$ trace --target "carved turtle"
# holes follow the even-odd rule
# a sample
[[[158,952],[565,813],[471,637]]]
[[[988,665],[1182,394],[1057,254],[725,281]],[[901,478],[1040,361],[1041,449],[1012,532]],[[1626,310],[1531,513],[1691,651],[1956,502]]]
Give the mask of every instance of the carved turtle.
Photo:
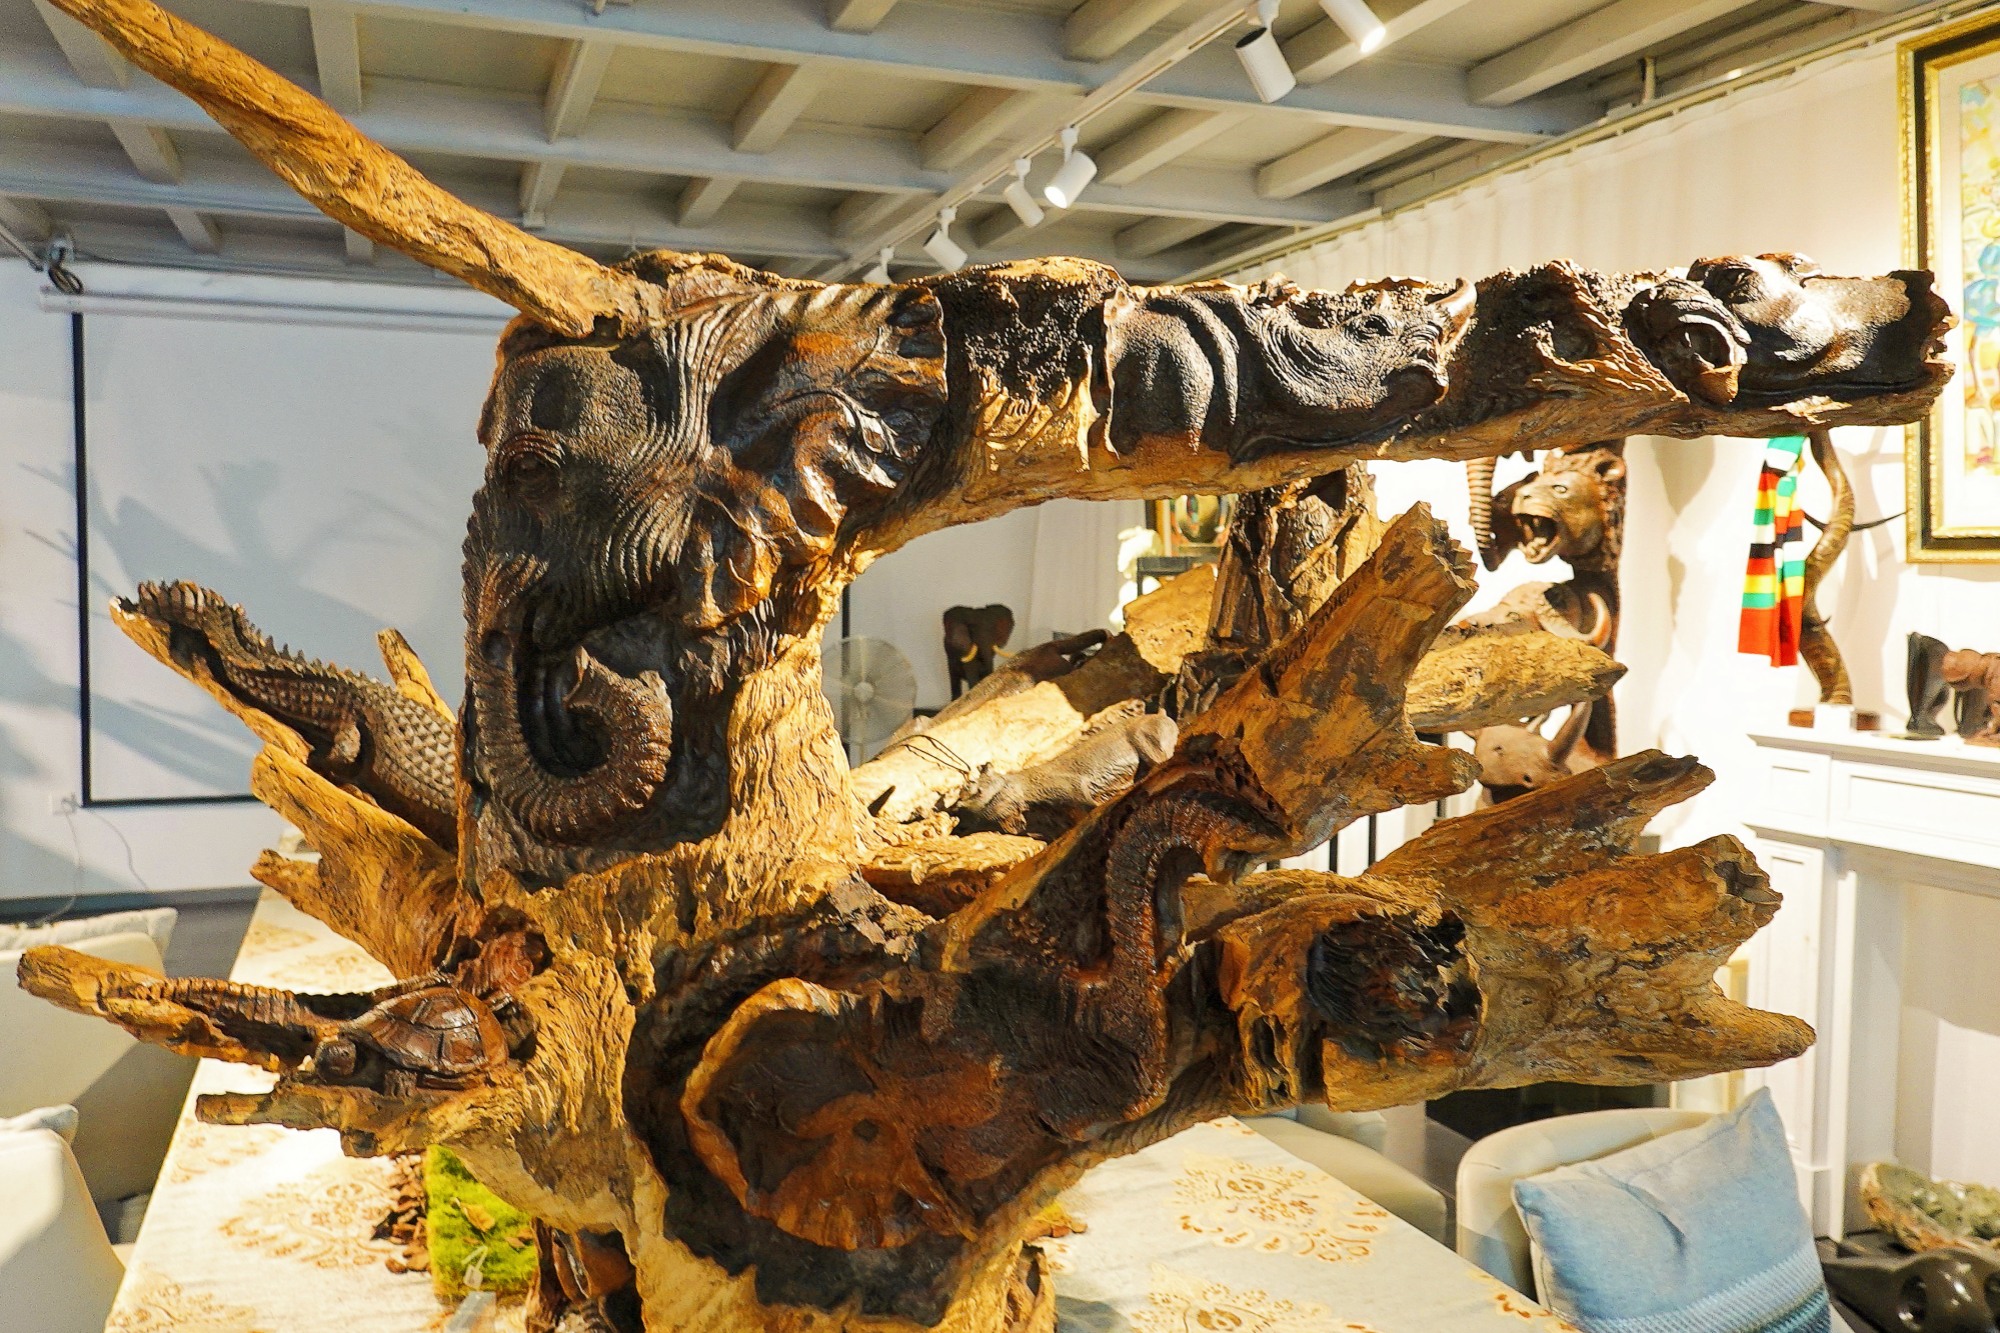
[[[360,1060],[360,1047],[374,1051],[389,1067],[387,1082],[406,1083],[413,1077],[428,1083],[455,1086],[506,1060],[509,1052],[506,1034],[490,1007],[471,995],[453,986],[431,986],[395,995],[341,1026],[315,1052],[315,1069],[338,1079],[352,1074]]]

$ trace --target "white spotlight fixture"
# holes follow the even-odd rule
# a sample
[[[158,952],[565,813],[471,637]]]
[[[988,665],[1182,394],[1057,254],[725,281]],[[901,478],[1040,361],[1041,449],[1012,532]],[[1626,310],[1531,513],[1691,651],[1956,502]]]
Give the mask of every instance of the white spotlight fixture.
[[[1379,49],[1387,39],[1386,29],[1364,0],[1319,0],[1321,6],[1332,20],[1345,31],[1356,44],[1361,54],[1368,55]]]
[[[968,258],[968,253],[952,239],[949,233],[949,227],[956,217],[956,208],[947,206],[939,211],[937,227],[924,243],[923,249],[946,271],[956,270],[964,265]]]
[[[1044,211],[1031,194],[1026,183],[1031,167],[1031,159],[1024,157],[1016,159],[1013,166],[1014,180],[1003,189],[1003,197],[1024,227],[1032,228],[1041,224],[1045,216]]]
[[[891,280],[889,264],[894,254],[894,247],[884,247],[879,251],[876,264],[868,270],[865,276],[867,281],[878,284],[888,284]]]
[[[1043,189],[1043,196],[1050,205],[1060,209],[1066,209],[1072,206],[1083,191],[1094,178],[1098,169],[1094,160],[1085,153],[1077,149],[1078,129],[1073,125],[1062,130],[1060,138],[1064,156],[1063,164]]]
[[[1248,14],[1254,25],[1252,31],[1235,43],[1235,51],[1256,94],[1265,103],[1278,102],[1297,86],[1296,77],[1285,59],[1270,27],[1277,11],[1277,0],[1260,0]]]

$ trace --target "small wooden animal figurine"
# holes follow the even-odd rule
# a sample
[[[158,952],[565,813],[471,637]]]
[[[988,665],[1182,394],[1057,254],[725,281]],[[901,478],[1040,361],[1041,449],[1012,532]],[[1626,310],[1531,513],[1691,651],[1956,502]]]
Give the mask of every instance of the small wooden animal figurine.
[[[1011,609],[1003,604],[991,604],[984,607],[952,606],[943,612],[944,643],[952,697],[957,699],[964,690],[982,681],[993,671],[996,654],[1010,639],[1014,628],[1014,618]]]
[[[960,832],[995,831],[1053,839],[1074,826],[1095,807],[1120,794],[1173,753],[1179,735],[1175,721],[1163,713],[1141,714],[1104,726],[1050,760],[1010,774],[983,776],[974,791],[955,807]]]
[[[1907,730],[1902,735],[1903,739],[1932,740],[1941,738],[1946,731],[1936,716],[1953,695],[1951,687],[1942,674],[1942,663],[1949,651],[1942,641],[1924,634],[1913,632],[1908,635],[1906,675],[1909,715]]]
[[[1957,694],[1956,715],[1959,733],[1968,743],[2000,746],[2000,654],[1982,653],[1968,648],[1947,652],[1940,663],[1941,675]]]

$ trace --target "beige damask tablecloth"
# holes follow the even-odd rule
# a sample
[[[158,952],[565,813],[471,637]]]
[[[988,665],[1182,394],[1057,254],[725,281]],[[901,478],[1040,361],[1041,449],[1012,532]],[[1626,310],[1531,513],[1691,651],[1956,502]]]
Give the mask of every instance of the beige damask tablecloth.
[[[1064,1196],[1064,1206],[1084,1231],[1044,1242],[1057,1278],[1059,1333],[1553,1333],[1570,1327],[1328,1176],[1231,1119],[1197,1127],[1134,1156],[1098,1166]],[[272,1075],[219,1061],[202,1061],[138,1239],[106,1333],[435,1333],[449,1316],[424,1274],[393,1274],[385,1265],[395,1247],[369,1237],[391,1201],[389,1162],[345,1158],[333,1132],[206,1126],[191,1116],[195,1094],[268,1089]],[[259,902],[232,979],[311,990],[363,990],[392,979],[358,948],[267,892]],[[516,1306],[500,1310],[494,1333],[521,1328]]]

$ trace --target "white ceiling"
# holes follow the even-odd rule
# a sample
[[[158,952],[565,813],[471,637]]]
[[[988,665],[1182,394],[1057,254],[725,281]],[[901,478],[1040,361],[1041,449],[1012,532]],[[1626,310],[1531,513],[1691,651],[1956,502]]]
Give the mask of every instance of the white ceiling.
[[[1403,201],[1596,120],[1640,95],[1640,58],[1652,56],[1660,95],[1845,36],[1913,4],[1891,0],[1375,0],[1391,41],[1363,59],[1313,0],[1283,0],[1275,27],[1301,85],[1278,105],[1259,104],[1229,48],[1241,24],[1121,97],[1110,94],[1186,26],[1245,6],[1237,0],[631,0],[593,12],[591,0],[169,0],[169,6],[330,100],[361,128],[473,203],[605,259],[639,248],[709,249],[799,276],[856,273],[884,238],[899,235],[898,272],[931,266],[917,242],[941,195],[970,189],[996,157],[1049,137],[1091,99],[1080,141],[1103,170],[1075,207],[1025,231],[989,187],[963,203],[953,235],[980,260],[1070,252],[1104,260],[1145,282],[1211,268],[1293,232]],[[419,279],[420,270],[323,220],[186,100],[134,70],[44,0],[0,0],[0,224],[32,242],[63,232],[86,257],[265,271],[317,271]],[[1052,150],[1037,158],[1037,184],[1058,161]]]

